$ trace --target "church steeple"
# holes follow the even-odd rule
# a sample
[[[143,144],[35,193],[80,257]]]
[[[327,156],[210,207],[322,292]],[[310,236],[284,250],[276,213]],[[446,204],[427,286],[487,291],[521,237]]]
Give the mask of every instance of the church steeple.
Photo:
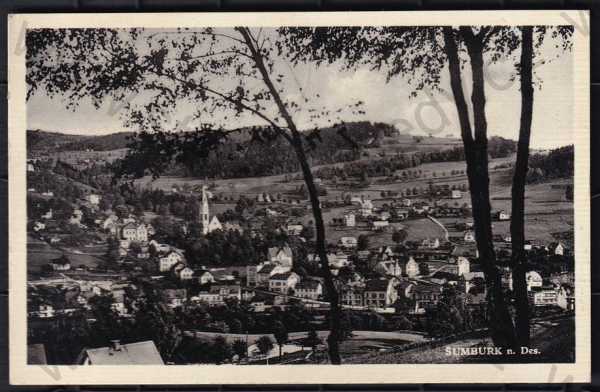
[[[203,185],[202,190],[202,204],[200,214],[200,219],[202,226],[202,231],[205,236],[209,231],[209,211],[208,198],[207,194],[206,187],[207,186]]]

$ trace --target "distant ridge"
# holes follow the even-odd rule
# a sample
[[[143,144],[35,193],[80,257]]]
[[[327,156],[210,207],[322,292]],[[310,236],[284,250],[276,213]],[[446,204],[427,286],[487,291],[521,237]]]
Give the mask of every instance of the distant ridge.
[[[125,148],[129,142],[128,138],[133,135],[133,132],[118,132],[100,136],[94,135],[75,135],[39,130],[27,130],[27,141],[28,149],[35,151],[78,151],[90,149],[98,151],[114,150]]]

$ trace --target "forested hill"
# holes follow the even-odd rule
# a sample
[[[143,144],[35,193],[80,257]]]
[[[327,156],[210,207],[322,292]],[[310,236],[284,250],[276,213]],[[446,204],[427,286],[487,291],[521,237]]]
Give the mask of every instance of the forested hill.
[[[100,151],[116,150],[126,147],[129,142],[128,138],[134,135],[132,132],[119,132],[101,136],[93,135],[72,135],[40,130],[27,130],[27,145],[29,150],[33,151],[50,152],[91,150]]]
[[[392,159],[407,159],[413,162],[413,153],[417,154],[420,161],[457,161],[464,160],[462,144],[458,139],[402,135],[392,126],[384,123],[353,122],[345,123],[343,127],[330,127],[304,132],[309,163],[313,166],[347,162],[375,163]],[[300,170],[294,151],[284,138],[269,140],[254,138],[252,130],[244,128],[230,134],[228,141],[220,145],[205,158],[199,158],[191,165],[186,166],[174,164],[164,170],[162,174],[214,178],[237,178],[275,175],[296,172]],[[100,151],[127,148],[131,141],[132,133],[117,133],[101,136],[68,135],[41,131],[28,131],[28,145],[31,151],[51,152],[91,150]],[[491,157],[503,157],[514,153],[516,144],[514,141],[492,136],[488,145]]]
[[[527,174],[527,178],[528,182],[537,182],[560,178],[573,178],[574,174],[574,146],[572,145],[567,146],[554,149],[546,153],[540,153],[531,155],[529,161],[529,170]]]

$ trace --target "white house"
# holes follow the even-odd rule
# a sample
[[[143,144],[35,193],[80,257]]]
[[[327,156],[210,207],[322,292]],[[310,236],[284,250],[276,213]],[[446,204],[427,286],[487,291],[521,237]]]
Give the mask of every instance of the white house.
[[[363,217],[367,217],[373,214],[373,204],[371,200],[362,198],[360,204],[360,213]]]
[[[96,194],[89,194],[87,198],[90,203],[97,206],[100,202],[101,198],[101,196]]]
[[[355,214],[351,212],[344,215],[344,220],[345,226],[349,227],[353,227],[356,225],[356,221]]]
[[[401,277],[402,272],[402,268],[400,263],[396,260],[387,260],[385,261],[380,261],[375,265],[374,270],[379,273],[383,275],[395,276],[396,277]]]
[[[47,220],[52,219],[53,215],[53,213],[52,208],[45,213],[41,215],[41,218]]]
[[[527,289],[529,291],[536,287],[542,287],[543,285],[543,280],[541,276],[538,272],[534,271],[530,271],[526,273],[526,277]]]
[[[300,235],[303,229],[303,225],[299,224],[288,224],[286,230],[289,235]]]
[[[163,256],[159,258],[159,268],[160,272],[165,272],[169,271],[172,267],[178,263],[183,261],[182,255],[174,251],[170,251]]]
[[[208,226],[208,231],[209,233],[214,231],[217,230],[221,230],[223,229],[222,225],[216,215],[213,215]]]
[[[417,276],[419,273],[419,268],[418,264],[414,259],[413,257],[410,257],[408,261],[405,266],[405,273],[409,278],[413,278]]]
[[[269,279],[269,290],[275,292],[279,292],[285,294],[287,294],[290,289],[294,289],[296,285],[300,280],[300,276],[293,272],[287,272],[285,273],[280,273],[272,275]]]
[[[505,221],[510,220],[511,216],[509,213],[504,210],[500,210],[497,214],[497,219],[501,221]]]
[[[50,260],[50,265],[54,271],[66,271],[71,269],[71,265],[69,260],[64,254],[63,256]]]
[[[459,190],[452,190],[451,193],[451,198],[454,199],[458,199],[462,198],[462,192]]]
[[[475,236],[473,231],[472,231],[469,230],[464,232],[463,240],[466,242],[475,242]]]
[[[143,242],[147,242],[148,238],[148,234],[147,229],[145,224],[141,223],[142,224],[138,224],[131,222],[122,227],[122,237],[127,240],[132,241]]]
[[[357,245],[357,241],[356,237],[344,236],[346,237],[341,237],[339,240],[339,245],[344,248],[348,249],[355,248]]]
[[[372,222],[371,223],[371,229],[376,231],[380,231],[384,230],[389,226],[389,222],[386,220],[377,220]]]
[[[287,244],[281,247],[273,247],[268,249],[268,258],[271,263],[273,263],[285,266],[293,266],[293,254],[291,248]]]
[[[194,270],[187,266],[186,266],[178,271],[179,277],[182,280],[190,280],[193,278],[194,274]]]
[[[50,318],[54,317],[55,313],[54,307],[48,304],[41,304],[43,305],[39,305],[37,315],[41,318]]]
[[[211,271],[203,270],[199,270],[201,271],[196,271],[196,275],[198,279],[198,282],[203,285],[204,284],[211,283],[215,282],[214,276],[209,272]]]
[[[323,286],[319,281],[307,279],[306,281],[300,282],[295,285],[294,292],[295,296],[306,299],[317,300],[323,293]]]
[[[460,276],[464,276],[464,275],[469,273],[470,271],[470,262],[466,257],[460,256],[457,258],[458,274]]]
[[[45,229],[46,225],[44,223],[37,221],[36,221],[33,226],[33,230],[37,232],[38,231]]]

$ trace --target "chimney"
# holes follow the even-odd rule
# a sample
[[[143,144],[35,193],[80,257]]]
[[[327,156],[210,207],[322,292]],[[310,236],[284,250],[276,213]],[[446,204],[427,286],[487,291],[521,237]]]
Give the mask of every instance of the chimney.
[[[110,341],[110,347],[111,351],[120,351],[121,349],[120,340],[118,339],[114,339]]]

